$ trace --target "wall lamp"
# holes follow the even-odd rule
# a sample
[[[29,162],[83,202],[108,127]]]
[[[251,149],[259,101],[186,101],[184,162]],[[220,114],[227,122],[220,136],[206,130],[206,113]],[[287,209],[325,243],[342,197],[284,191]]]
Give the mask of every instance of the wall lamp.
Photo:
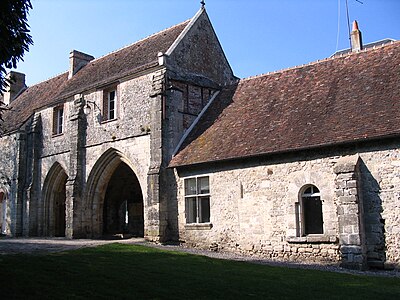
[[[86,104],[83,109],[85,115],[89,115],[91,112],[91,108],[89,104],[94,104],[92,105],[96,108],[100,111],[101,114],[101,110],[100,108],[94,101],[86,100]]]

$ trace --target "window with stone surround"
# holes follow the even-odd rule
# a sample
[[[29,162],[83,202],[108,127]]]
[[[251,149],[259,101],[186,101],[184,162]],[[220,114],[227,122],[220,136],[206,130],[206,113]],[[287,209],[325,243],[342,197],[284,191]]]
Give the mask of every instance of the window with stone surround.
[[[102,121],[108,121],[113,120],[117,118],[117,89],[114,85],[114,87],[108,88],[104,90],[103,91],[103,108],[102,113],[103,111]]]
[[[204,176],[200,177],[187,178],[184,180],[185,194],[185,201],[186,223],[189,224],[210,223],[210,199],[209,176]]]
[[[52,128],[53,135],[59,135],[63,133],[63,127],[64,111],[64,107],[63,105],[59,105],[59,106],[53,108],[53,130]]]
[[[300,191],[300,201],[296,205],[296,214],[297,232],[297,236],[306,236],[312,234],[323,234],[323,221],[322,206],[321,195],[319,190],[316,186],[312,185],[308,185],[303,187]]]

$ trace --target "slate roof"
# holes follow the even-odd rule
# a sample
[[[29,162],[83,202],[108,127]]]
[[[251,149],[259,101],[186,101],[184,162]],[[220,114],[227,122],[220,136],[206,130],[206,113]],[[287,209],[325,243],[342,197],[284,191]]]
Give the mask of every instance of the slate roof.
[[[75,94],[80,93],[86,90],[114,82],[119,79],[153,67],[158,65],[158,52],[166,52],[189,22],[189,20],[148,37],[126,47],[90,62],[75,74],[69,81],[67,72],[31,87],[25,91],[11,103],[12,110],[5,112],[3,117],[4,121],[2,128],[5,132],[14,130],[18,128],[37,110],[43,107],[50,106],[63,101],[67,98]]]
[[[306,149],[322,146],[400,135],[400,41],[392,44],[314,63],[304,66],[247,79],[241,80],[237,86],[225,89],[217,97],[183,143],[180,150],[170,163],[171,167],[190,165]]]

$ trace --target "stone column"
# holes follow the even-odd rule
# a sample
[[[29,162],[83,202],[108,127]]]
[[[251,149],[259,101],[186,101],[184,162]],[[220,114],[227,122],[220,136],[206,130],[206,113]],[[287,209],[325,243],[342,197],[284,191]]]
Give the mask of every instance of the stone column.
[[[27,163],[26,170],[26,189],[24,195],[24,217],[23,236],[33,236],[41,234],[41,227],[38,219],[41,213],[39,198],[39,183],[40,173],[38,172],[39,168],[39,159],[42,148],[41,133],[42,132],[41,125],[41,116],[40,113],[35,114],[27,136],[27,144],[26,159]]]
[[[163,94],[165,78],[165,71],[161,70],[154,75],[153,82],[152,92],[150,96],[152,100],[151,106],[150,147],[150,168],[148,172],[148,180],[147,184],[148,188],[147,195],[147,202],[145,203],[145,223],[144,234],[146,239],[154,241],[158,241],[163,239],[161,219],[160,178],[160,170],[162,166],[163,145],[162,140],[163,132],[162,123],[164,107],[164,98]]]
[[[86,120],[83,112],[84,100],[82,95],[80,94],[74,96],[74,103],[73,112],[70,117],[68,129],[70,133],[71,141],[70,139],[71,147],[69,169],[68,179],[66,185],[66,238],[75,238],[84,237],[81,220],[82,222],[83,204],[84,173],[86,165],[86,153],[85,149],[86,133]]]
[[[337,206],[339,229],[339,240],[341,256],[342,261],[341,265],[348,268],[357,269],[362,269],[366,268],[365,242],[364,238],[362,198],[358,190],[360,185],[358,173],[358,165],[359,155],[355,155],[340,158],[334,167],[334,171],[337,175],[335,181],[337,201]]]
[[[13,178],[16,182],[17,192],[15,196],[15,200],[14,213],[12,225],[14,229],[15,236],[22,236],[24,233],[24,229],[23,229],[26,224],[25,220],[26,216],[25,212],[29,209],[24,199],[26,179],[26,152],[27,134],[24,129],[20,129],[18,135],[18,155],[17,153],[18,174]]]

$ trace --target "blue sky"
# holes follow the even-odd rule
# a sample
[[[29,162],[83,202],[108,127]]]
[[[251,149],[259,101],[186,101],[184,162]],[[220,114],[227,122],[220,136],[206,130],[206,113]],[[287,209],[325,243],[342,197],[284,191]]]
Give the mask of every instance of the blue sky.
[[[337,50],[349,47],[345,5],[345,0],[206,0],[206,8],[218,36],[236,76],[243,78],[307,63],[328,57]],[[25,73],[27,84],[32,85],[52,77],[67,70],[69,52],[74,49],[99,57],[192,17],[200,7],[200,0],[32,0],[33,8],[28,19],[34,44],[24,58],[24,62],[19,63],[17,71]],[[363,4],[355,0],[348,0],[351,21],[357,19],[363,35],[363,42],[367,43],[387,38],[400,39],[400,0],[360,0]]]

